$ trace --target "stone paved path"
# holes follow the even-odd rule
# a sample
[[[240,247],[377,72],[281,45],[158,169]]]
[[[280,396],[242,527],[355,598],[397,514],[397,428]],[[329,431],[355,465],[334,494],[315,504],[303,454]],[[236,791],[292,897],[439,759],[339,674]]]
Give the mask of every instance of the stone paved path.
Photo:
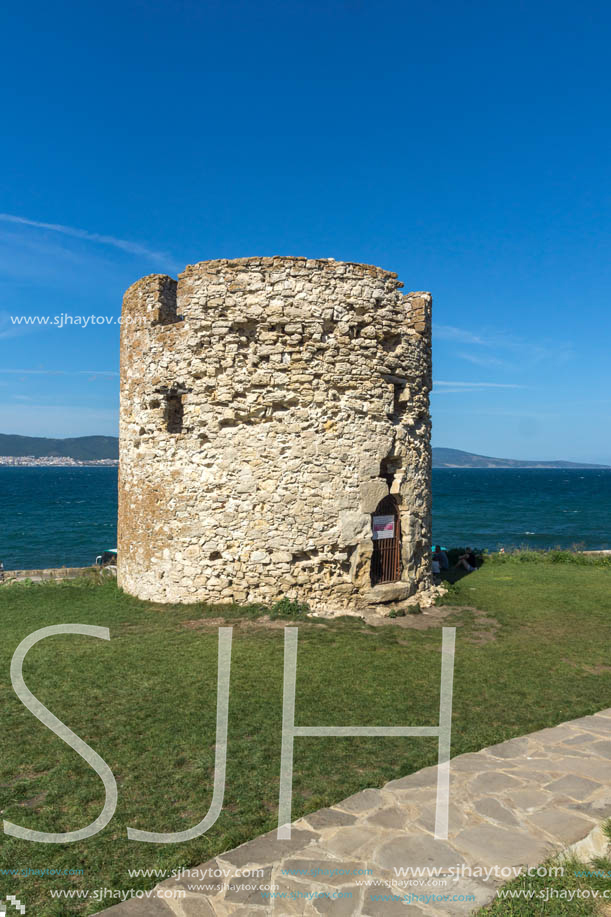
[[[550,854],[573,844],[589,855],[606,847],[599,825],[611,813],[611,709],[452,759],[448,841],[433,839],[437,767],[431,767],[377,789],[368,789],[293,823],[291,841],[278,841],[275,830],[224,854],[178,878],[162,882],[155,891],[159,897],[146,900],[133,899],[102,912],[109,917],[252,917],[260,915],[317,917],[321,915],[379,917],[470,914],[493,898],[497,887],[508,881],[501,875],[481,875],[482,868],[536,867]],[[430,880],[396,873],[396,868],[437,867],[441,876]],[[257,878],[235,874],[256,866],[263,871]],[[162,897],[183,890],[186,897]],[[454,900],[430,900],[443,894]],[[398,899],[412,894],[410,903]]]

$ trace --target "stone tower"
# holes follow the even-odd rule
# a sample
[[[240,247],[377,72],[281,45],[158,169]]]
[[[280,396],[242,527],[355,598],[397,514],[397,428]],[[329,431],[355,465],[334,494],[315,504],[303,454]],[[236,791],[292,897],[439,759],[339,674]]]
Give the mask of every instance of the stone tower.
[[[125,293],[122,313],[118,583],[134,596],[161,602],[273,602],[285,596],[307,602],[313,610],[332,613],[405,598],[430,587],[430,479],[431,295],[425,292],[403,294],[396,274],[370,265],[293,257],[256,257],[203,262],[187,267],[177,282],[166,275],[148,275]]]

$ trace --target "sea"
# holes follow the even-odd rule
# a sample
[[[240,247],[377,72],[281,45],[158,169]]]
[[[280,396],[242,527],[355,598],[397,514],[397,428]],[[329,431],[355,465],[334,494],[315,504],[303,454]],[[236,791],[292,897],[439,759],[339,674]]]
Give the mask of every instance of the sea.
[[[448,548],[462,546],[492,550],[526,547],[534,549],[561,548],[588,550],[611,549],[611,470],[434,469],[433,474],[433,540]],[[0,558],[6,570],[90,565],[102,551],[116,547],[117,469],[113,467],[6,467],[0,467]]]

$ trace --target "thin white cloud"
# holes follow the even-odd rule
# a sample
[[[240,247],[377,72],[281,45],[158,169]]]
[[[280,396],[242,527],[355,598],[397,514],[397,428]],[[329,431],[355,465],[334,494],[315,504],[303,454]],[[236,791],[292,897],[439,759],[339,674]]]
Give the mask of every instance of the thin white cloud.
[[[477,382],[455,381],[444,381],[440,380],[434,382],[434,387],[451,387],[459,389],[474,388],[489,388],[516,389],[523,388],[526,386],[510,383],[500,383],[479,381]]]
[[[5,340],[16,337],[22,336],[29,333],[32,329],[36,330],[36,326],[18,324],[14,324],[10,321],[10,317],[9,313],[3,310],[0,310],[0,340]]]
[[[490,342],[468,330],[448,325],[441,325],[433,323],[433,335],[438,339],[488,346]]]
[[[26,329],[21,329],[17,327],[6,330],[0,330],[0,340],[6,340],[26,334],[28,329],[33,326],[26,326]]]
[[[449,325],[441,325],[433,324],[433,334],[435,339],[462,344],[472,344],[477,352],[467,352],[463,350],[455,354],[458,358],[483,366],[503,366],[508,369],[518,369],[519,367],[510,361],[487,354],[482,354],[480,348],[504,352],[518,358],[521,367],[525,362],[536,365],[543,362],[566,363],[574,357],[574,349],[572,343],[568,341],[545,339],[533,340],[516,335],[509,331],[490,328],[484,329],[480,334],[475,334],[471,330]]]
[[[0,221],[55,232],[71,237],[114,247],[127,253],[166,263],[172,261],[167,253],[152,250],[142,244],[106,235],[91,232],[77,228],[60,224],[56,224],[33,220],[16,215],[4,213],[0,213]]]
[[[519,368],[514,365],[502,359],[488,355],[483,355],[461,351],[457,353],[458,357],[479,366],[490,367],[501,367],[507,369],[514,369]]]

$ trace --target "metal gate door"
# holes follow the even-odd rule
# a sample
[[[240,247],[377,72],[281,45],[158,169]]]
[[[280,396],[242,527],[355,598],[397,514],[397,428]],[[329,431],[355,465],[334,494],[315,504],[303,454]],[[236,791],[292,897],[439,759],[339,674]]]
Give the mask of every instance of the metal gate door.
[[[388,496],[379,503],[372,518],[373,546],[373,552],[371,564],[371,582],[373,586],[382,583],[393,582],[399,580],[401,571],[400,550],[401,537],[400,528],[400,520],[397,505],[393,496]]]

